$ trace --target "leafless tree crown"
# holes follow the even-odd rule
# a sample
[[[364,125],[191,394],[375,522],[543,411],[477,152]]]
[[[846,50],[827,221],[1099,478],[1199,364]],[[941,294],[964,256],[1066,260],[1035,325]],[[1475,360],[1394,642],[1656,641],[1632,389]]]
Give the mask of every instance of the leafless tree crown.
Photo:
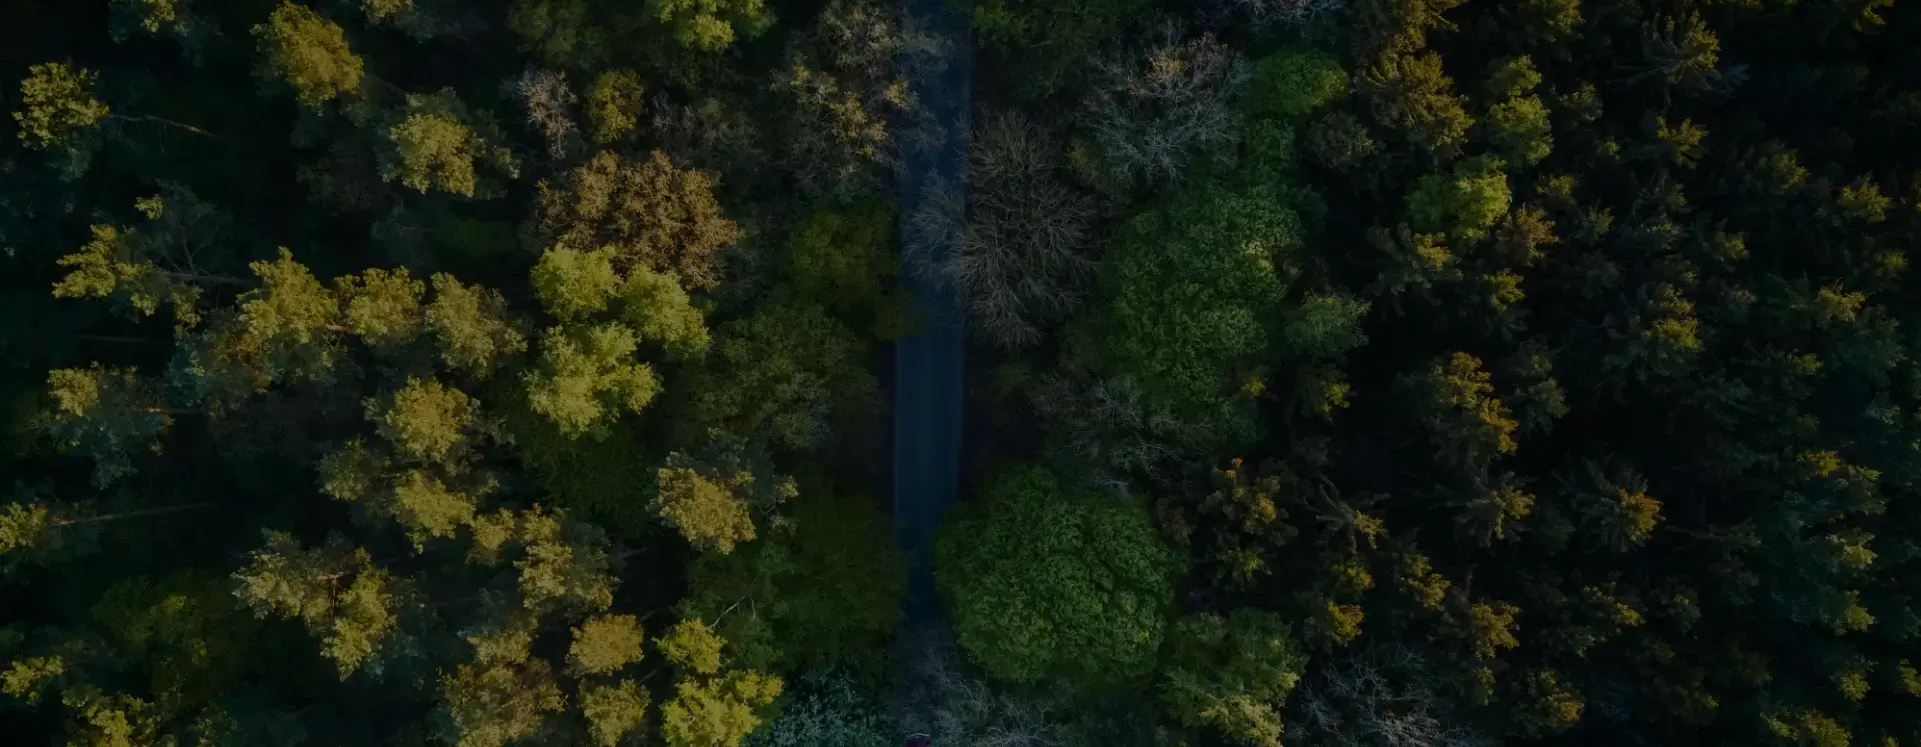
[[[1037,342],[1046,323],[1065,317],[1080,302],[1094,263],[1088,255],[1096,213],[1093,203],[1058,175],[1062,157],[1057,142],[1018,114],[983,115],[970,144],[964,184],[935,185],[909,220],[907,258],[909,267],[951,284],[963,304],[971,330],[1004,347],[1013,348]]]
[[[940,744],[956,747],[1051,747],[1062,743],[1061,734],[1049,717],[1049,704],[1045,699],[1023,697],[995,691],[983,680],[968,673],[962,664],[960,650],[949,633],[925,631],[902,637],[899,647],[903,650],[902,687],[895,689],[891,710],[904,731],[919,731],[937,735]]]
[[[506,89],[523,103],[527,125],[541,136],[551,157],[559,160],[578,144],[578,127],[573,112],[578,101],[577,96],[568,84],[565,73],[529,66],[520,76],[508,82]]]
[[[1238,117],[1229,101],[1248,77],[1245,65],[1234,51],[1207,35],[1185,41],[1182,28],[1170,24],[1152,38],[1149,44],[1106,59],[1097,66],[1100,83],[1089,96],[1085,123],[1103,156],[1119,172],[1154,186],[1178,181],[1192,158],[1217,150],[1233,138]]]
[[[1288,725],[1288,734],[1304,737],[1308,743],[1338,747],[1480,747],[1491,743],[1450,719],[1437,682],[1421,656],[1412,648],[1395,645],[1368,648],[1322,665],[1295,695],[1297,721]]]

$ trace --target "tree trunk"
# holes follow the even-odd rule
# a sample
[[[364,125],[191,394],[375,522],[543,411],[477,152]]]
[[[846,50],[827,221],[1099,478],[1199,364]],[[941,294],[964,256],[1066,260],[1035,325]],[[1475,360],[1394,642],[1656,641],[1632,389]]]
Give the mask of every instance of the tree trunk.
[[[193,510],[210,507],[215,504],[211,502],[197,502],[171,506],[159,507],[91,517],[51,522],[51,527],[63,527],[104,522]]]

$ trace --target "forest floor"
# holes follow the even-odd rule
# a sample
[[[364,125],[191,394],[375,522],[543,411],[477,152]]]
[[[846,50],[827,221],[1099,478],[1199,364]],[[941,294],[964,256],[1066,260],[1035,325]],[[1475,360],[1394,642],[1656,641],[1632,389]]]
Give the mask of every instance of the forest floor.
[[[929,324],[901,340],[896,347],[893,460],[893,511],[898,541],[910,560],[910,587],[906,621],[912,627],[938,618],[938,605],[933,587],[931,545],[935,527],[958,493],[962,425],[963,335],[955,296],[946,285],[907,271],[903,279]],[[910,22],[926,32],[955,41],[944,66],[919,72],[911,83],[937,126],[937,136],[905,148],[898,175],[900,216],[913,216],[930,185],[961,180],[969,130],[967,123],[970,56],[968,17],[948,0],[902,0]],[[942,252],[947,248],[937,240],[931,251]]]

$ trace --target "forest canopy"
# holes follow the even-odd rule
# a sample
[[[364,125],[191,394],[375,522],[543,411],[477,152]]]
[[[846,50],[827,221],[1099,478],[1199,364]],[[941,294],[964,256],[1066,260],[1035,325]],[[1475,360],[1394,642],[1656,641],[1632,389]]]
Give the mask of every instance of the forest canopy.
[[[1638,0],[914,0],[88,0],[0,4],[0,418],[0,740],[12,745],[213,747],[438,744],[460,747],[885,747],[922,731],[939,747],[1664,745],[1921,746],[1921,302],[1908,301],[1908,252],[1921,229],[1921,9],[1904,3]],[[962,334],[959,500],[921,542],[892,464],[918,409],[900,401],[916,345],[946,330]]]

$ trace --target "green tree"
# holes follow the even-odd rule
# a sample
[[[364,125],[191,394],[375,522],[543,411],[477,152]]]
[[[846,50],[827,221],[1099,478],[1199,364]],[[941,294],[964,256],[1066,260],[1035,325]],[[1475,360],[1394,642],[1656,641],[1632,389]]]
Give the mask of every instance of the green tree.
[[[885,338],[898,336],[909,312],[908,301],[896,289],[900,266],[894,240],[898,233],[892,211],[882,204],[869,202],[850,209],[828,209],[815,212],[796,231],[789,248],[793,287],[801,297],[829,308],[846,321],[875,331],[875,336]]]
[[[1011,60],[1026,59],[1033,65],[1032,77],[1023,85],[1035,93],[1051,92],[1065,83],[1077,66],[1090,59],[1102,43],[1117,36],[1128,24],[1139,18],[1146,5],[1142,0],[1075,0],[1071,2],[1049,2],[1042,0],[990,0],[969,8],[972,24],[986,46]]]
[[[1093,680],[1133,678],[1147,673],[1160,642],[1182,563],[1159,538],[1144,507],[1112,498],[1067,494],[1053,475],[1038,467],[1003,472],[989,483],[982,496],[941,527],[935,546],[936,581],[952,606],[958,638],[970,657],[994,676],[1014,682],[1033,682],[1048,674],[1068,674]]]
[[[462,665],[454,672],[443,677],[440,682],[442,739],[458,747],[499,747],[538,734],[548,715],[564,710],[564,696],[546,663],[538,658],[520,661],[499,661]]]
[[[1128,221],[1117,236],[1099,278],[1099,292],[1079,328],[1070,332],[1069,348],[1075,361],[1107,376],[1136,378],[1152,409],[1193,425],[1180,444],[1185,449],[1209,449],[1254,435],[1249,386],[1260,379],[1260,363],[1272,341],[1267,323],[1281,311],[1283,290],[1299,273],[1301,242],[1299,218],[1274,191],[1264,189],[1236,192],[1210,184],[1183,190],[1163,204]]]
[[[452,276],[442,273],[432,277],[434,298],[424,311],[427,330],[435,337],[442,363],[451,368],[486,377],[505,360],[525,350],[526,343],[499,292],[482,287],[465,285]]]
[[[276,82],[290,87],[301,105],[316,108],[330,101],[358,94],[365,75],[363,60],[349,47],[342,28],[305,5],[282,1],[264,22],[251,30],[258,41],[260,60],[257,74],[264,80]]]
[[[689,569],[691,592],[681,605],[687,613],[715,620],[743,665],[758,669],[790,671],[803,667],[837,667],[870,674],[880,670],[886,642],[899,622],[898,608],[905,592],[904,560],[891,545],[887,516],[874,501],[858,497],[829,494],[801,496],[783,512],[783,521],[752,542],[725,553],[704,553]]]
[[[1494,159],[1476,158],[1458,163],[1450,173],[1431,173],[1422,177],[1408,194],[1407,209],[1412,228],[1423,233],[1444,234],[1452,242],[1463,243],[1482,240],[1501,218],[1507,214],[1511,198],[1506,175]]]
[[[98,84],[98,74],[65,62],[31,65],[28,77],[21,82],[21,108],[12,115],[19,127],[18,136],[28,147],[41,150],[76,147],[110,114],[107,105],[94,97],[94,89]]]
[[[1458,152],[1474,122],[1466,112],[1462,101],[1453,89],[1453,80],[1443,72],[1441,56],[1430,51],[1416,54],[1386,56],[1359,76],[1359,89],[1374,110],[1377,121],[1409,142],[1415,148],[1448,153]]]
[[[753,315],[721,325],[713,350],[689,376],[687,385],[696,423],[743,437],[758,437],[787,449],[805,449],[822,442],[840,425],[857,422],[871,410],[877,398],[877,384],[861,363],[866,353],[859,337],[816,304],[778,297],[762,305]]]
[[[533,411],[546,418],[572,438],[604,430],[612,420],[624,413],[638,413],[648,406],[660,391],[659,381],[650,365],[633,360],[640,341],[631,329],[613,322],[579,329],[552,328],[543,338],[539,367],[524,374],[525,391]]]
[[[518,175],[518,160],[490,120],[472,113],[450,88],[431,94],[408,94],[405,107],[395,114],[396,121],[387,128],[386,147],[381,151],[380,174],[384,180],[395,181],[422,194],[436,189],[464,197],[489,196],[493,191],[477,173],[476,163],[484,163],[511,179]]]
[[[1250,77],[1243,95],[1242,108],[1250,116],[1278,118],[1292,122],[1304,120],[1307,116],[1344,98],[1350,87],[1348,76],[1332,58],[1313,49],[1293,48],[1260,58],[1253,63]]]
[[[1280,744],[1287,701],[1305,668],[1307,657],[1295,648],[1290,628],[1275,614],[1242,609],[1226,617],[1205,613],[1179,619],[1169,635],[1166,674],[1161,689],[1162,701],[1184,726],[1213,729],[1238,743],[1249,745]]]
[[[607,145],[623,139],[636,130],[642,110],[645,88],[636,74],[629,70],[608,70],[597,76],[588,90],[586,110],[590,124],[589,131],[596,144]]]
[[[591,683],[582,685],[576,696],[579,708],[588,723],[589,739],[598,747],[616,747],[642,727],[650,704],[650,697],[647,691],[631,680],[622,680],[610,685]]]
[[[48,384],[52,407],[46,414],[41,427],[64,450],[87,454],[94,462],[94,483],[101,488],[135,472],[131,457],[140,451],[157,452],[160,448],[159,436],[172,424],[176,410],[167,407],[159,383],[138,375],[134,369],[108,369],[96,363],[85,369],[60,369],[49,372]]]
[[[683,620],[656,642],[663,655],[679,670],[673,697],[660,707],[661,736],[669,747],[736,747],[762,723],[760,711],[773,703],[782,693],[783,683],[779,678],[754,670],[731,669],[726,664],[722,651],[726,642],[714,634],[710,626],[698,620]]]
[[[252,553],[247,567],[234,574],[237,596],[258,617],[276,616],[300,620],[311,632],[322,639],[322,653],[335,663],[342,680],[364,669],[379,671],[383,647],[395,638],[398,616],[406,595],[404,583],[373,563],[372,557],[365,550],[353,547],[341,536],[330,536],[322,546],[310,548],[284,532],[266,531],[264,547]]]
[[[751,38],[759,35],[772,25],[774,17],[761,0],[648,0],[647,7],[656,20],[670,29],[675,39],[684,47],[702,51],[721,51],[739,38]]]

